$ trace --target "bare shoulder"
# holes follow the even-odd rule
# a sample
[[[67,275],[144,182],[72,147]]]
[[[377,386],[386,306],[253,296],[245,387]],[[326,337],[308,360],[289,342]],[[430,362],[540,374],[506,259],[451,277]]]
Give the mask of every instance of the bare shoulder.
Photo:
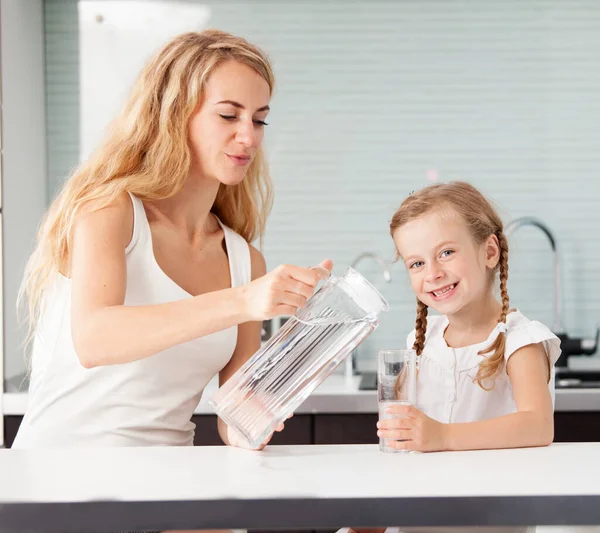
[[[253,245],[249,244],[251,264],[251,279],[253,280],[262,276],[266,274],[266,262],[262,253],[256,248]]]
[[[121,246],[126,247],[132,238],[134,219],[132,202],[128,193],[123,191],[115,200],[106,205],[99,200],[87,202],[81,209],[75,221],[75,234],[81,237],[89,236],[100,233],[104,235],[109,236],[111,240]]]

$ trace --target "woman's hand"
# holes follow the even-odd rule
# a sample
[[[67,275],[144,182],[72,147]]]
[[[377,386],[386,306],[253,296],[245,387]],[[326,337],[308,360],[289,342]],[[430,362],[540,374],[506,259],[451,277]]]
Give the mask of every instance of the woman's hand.
[[[273,436],[274,432],[270,434],[266,440],[258,447],[250,447],[248,443],[244,437],[237,431],[233,428],[227,425],[227,439],[230,445],[232,446],[250,450],[260,451],[269,443]],[[276,428],[275,432],[280,432],[285,428],[283,423]],[[293,414],[288,417],[289,420],[293,415]]]
[[[379,437],[387,440],[388,446],[396,449],[426,452],[431,451],[439,451],[447,449],[446,438],[447,424],[440,423],[427,416],[415,407],[406,405],[390,405],[386,411],[390,414],[394,415],[398,418],[379,421],[377,424]]]
[[[271,272],[253,281],[244,287],[244,295],[245,305],[249,321],[256,321],[267,320],[276,316],[285,315],[294,315],[297,309],[305,305],[306,301],[313,295],[316,286],[321,279],[325,279],[331,271],[333,265],[330,260],[325,260],[316,267],[308,268],[291,265],[281,265]]]

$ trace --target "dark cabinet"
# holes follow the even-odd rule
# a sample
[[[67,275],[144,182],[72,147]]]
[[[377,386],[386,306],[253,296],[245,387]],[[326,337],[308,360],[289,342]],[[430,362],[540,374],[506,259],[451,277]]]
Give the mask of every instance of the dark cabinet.
[[[378,418],[378,414],[324,414],[315,416],[314,425],[314,444],[376,444],[379,442],[376,425]]]
[[[312,440],[312,415],[296,415],[286,421],[283,432],[275,432],[269,444],[278,445],[290,445],[311,444]],[[223,443],[218,433],[217,422],[217,415],[194,415],[191,420],[196,424],[196,430],[194,440],[194,445],[222,445]]]
[[[4,416],[4,442],[6,447],[10,448],[15,438],[23,416]]]
[[[337,444],[376,444],[378,440],[376,433],[377,414],[299,414],[286,421],[284,431],[275,433],[271,441],[272,445]],[[600,411],[592,412],[555,412],[555,442],[600,442]],[[196,425],[194,445],[223,445],[217,429],[217,417],[213,415],[196,415],[191,419]],[[4,416],[4,438],[7,448],[12,445],[22,418],[21,416]]]
[[[313,440],[312,431],[312,415],[296,415],[286,421],[284,431],[275,433],[269,444],[278,445],[298,445],[311,444]],[[196,428],[194,440],[194,445],[222,445],[223,443],[218,433],[216,415],[194,415],[191,420],[196,424]],[[6,447],[11,447],[16,435],[22,419],[22,416],[9,415],[4,417],[4,439]]]
[[[554,442],[600,442],[600,412],[594,411],[588,412],[559,412],[554,414],[555,426],[555,431]]]

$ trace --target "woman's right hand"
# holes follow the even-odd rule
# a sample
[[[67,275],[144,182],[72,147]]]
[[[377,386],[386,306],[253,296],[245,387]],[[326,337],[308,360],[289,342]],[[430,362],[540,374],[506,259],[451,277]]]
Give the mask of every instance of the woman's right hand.
[[[305,305],[306,301],[312,296],[319,281],[326,278],[331,271],[333,264],[331,260],[325,260],[316,267],[309,268],[290,265],[282,265],[263,276],[253,281],[244,287],[245,303],[250,322],[255,321],[267,320],[276,316],[287,315],[294,315],[297,309]]]

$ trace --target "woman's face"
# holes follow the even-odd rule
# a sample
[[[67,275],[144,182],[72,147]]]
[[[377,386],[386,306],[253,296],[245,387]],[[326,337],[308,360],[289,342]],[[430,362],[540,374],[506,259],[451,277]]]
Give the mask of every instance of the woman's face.
[[[252,68],[236,61],[230,60],[216,67],[205,84],[202,98],[199,107],[190,120],[189,129],[189,140],[192,153],[192,174],[215,180],[226,185],[235,185],[242,181],[263,140],[264,134],[265,120],[269,111],[270,89],[266,80]]]

